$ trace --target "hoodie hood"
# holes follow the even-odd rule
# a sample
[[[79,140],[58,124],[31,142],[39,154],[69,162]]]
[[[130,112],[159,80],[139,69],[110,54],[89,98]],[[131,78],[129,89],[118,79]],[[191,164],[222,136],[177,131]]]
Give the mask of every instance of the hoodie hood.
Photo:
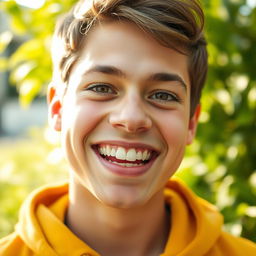
[[[22,206],[20,213],[20,220],[16,227],[16,231],[21,238],[30,249],[38,256],[59,256],[88,255],[99,256],[98,254],[77,237],[64,225],[65,219],[65,215],[68,205],[68,184],[64,184],[52,187],[46,186],[37,190],[29,196]]]
[[[172,179],[168,183],[165,190],[165,195],[166,201],[171,207],[171,230],[165,251],[161,256],[194,256],[205,255],[214,245],[220,236],[222,231],[223,219],[222,215],[217,211],[216,207],[210,204],[206,201],[198,197],[180,181],[176,179]]]
[[[38,255],[45,256],[55,256],[60,255],[64,256],[79,255],[87,255],[100,256],[96,252],[79,239],[63,224],[65,221],[65,215],[68,204],[68,184],[52,187],[44,187],[32,193],[23,205],[20,214],[20,221],[16,227],[16,231],[28,247]],[[165,252],[160,256],[197,256],[204,255],[209,251],[221,234],[221,227],[223,223],[223,219],[214,206],[199,198],[178,180],[173,179],[168,182],[165,191],[166,204],[169,204],[171,211],[171,223],[170,234],[166,245]]]

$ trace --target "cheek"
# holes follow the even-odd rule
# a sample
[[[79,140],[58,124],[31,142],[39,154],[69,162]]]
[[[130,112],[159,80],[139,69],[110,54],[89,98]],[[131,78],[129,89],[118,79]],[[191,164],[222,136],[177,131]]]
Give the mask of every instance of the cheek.
[[[92,102],[88,101],[80,102],[75,103],[71,101],[66,101],[63,107],[62,125],[61,136],[61,142],[66,154],[66,156],[73,169],[81,173],[85,165],[84,158],[84,141],[92,132],[104,116],[105,111],[102,104],[96,102]]]
[[[167,147],[170,147],[174,149],[178,149],[180,145],[181,147],[186,144],[186,140],[187,136],[188,128],[187,118],[181,114],[179,113],[168,113],[167,115],[160,117],[159,115],[158,120],[158,125],[160,122],[159,128],[160,130]]]
[[[86,101],[81,103],[81,102],[74,104],[66,105],[66,108],[63,109],[63,113],[65,113],[62,118],[63,123],[62,121],[63,131],[64,133],[68,132],[72,133],[75,137],[80,139],[86,137],[95,127],[100,121],[104,115],[104,109],[103,104],[102,104],[95,102]]]

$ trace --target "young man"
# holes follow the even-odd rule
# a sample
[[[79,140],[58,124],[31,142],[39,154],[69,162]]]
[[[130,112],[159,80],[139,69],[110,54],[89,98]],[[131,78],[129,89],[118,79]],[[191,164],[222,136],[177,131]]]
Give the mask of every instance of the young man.
[[[179,181],[169,178],[175,173],[183,158],[186,145],[191,143],[195,135],[200,109],[199,101],[207,70],[207,59],[206,46],[202,31],[204,20],[202,11],[196,0],[83,0],[66,16],[60,22],[56,30],[53,45],[54,76],[48,92],[49,108],[49,120],[52,127],[61,133],[62,143],[70,168],[70,177],[69,184],[53,187],[47,187],[35,192],[25,203],[22,209],[19,222],[14,233],[0,242],[0,256],[29,256],[33,255],[50,256],[62,255],[71,256],[153,256],[157,255],[168,256],[256,256],[256,247],[253,243],[241,238],[235,238],[221,230],[223,221],[221,216],[212,205],[197,197]]]

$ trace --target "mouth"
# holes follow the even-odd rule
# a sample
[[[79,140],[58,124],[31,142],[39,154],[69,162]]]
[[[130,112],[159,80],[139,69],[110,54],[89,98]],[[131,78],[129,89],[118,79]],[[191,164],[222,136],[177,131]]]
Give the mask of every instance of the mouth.
[[[155,150],[150,147],[138,145],[116,145],[105,143],[100,144],[92,145],[92,147],[95,152],[100,159],[102,163],[112,171],[119,174],[130,175],[138,175],[143,173],[147,171],[159,154],[159,152]]]

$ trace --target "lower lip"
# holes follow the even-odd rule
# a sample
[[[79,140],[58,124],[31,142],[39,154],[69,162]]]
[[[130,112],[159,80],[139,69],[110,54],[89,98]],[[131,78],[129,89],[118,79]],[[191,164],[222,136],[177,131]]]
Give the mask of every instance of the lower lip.
[[[139,166],[127,167],[121,166],[117,164],[111,162],[101,157],[97,150],[94,150],[96,154],[103,166],[104,166],[111,172],[117,175],[123,176],[132,177],[140,176],[146,173],[150,168],[154,162],[155,158],[155,157],[153,158],[147,163],[143,165]]]

